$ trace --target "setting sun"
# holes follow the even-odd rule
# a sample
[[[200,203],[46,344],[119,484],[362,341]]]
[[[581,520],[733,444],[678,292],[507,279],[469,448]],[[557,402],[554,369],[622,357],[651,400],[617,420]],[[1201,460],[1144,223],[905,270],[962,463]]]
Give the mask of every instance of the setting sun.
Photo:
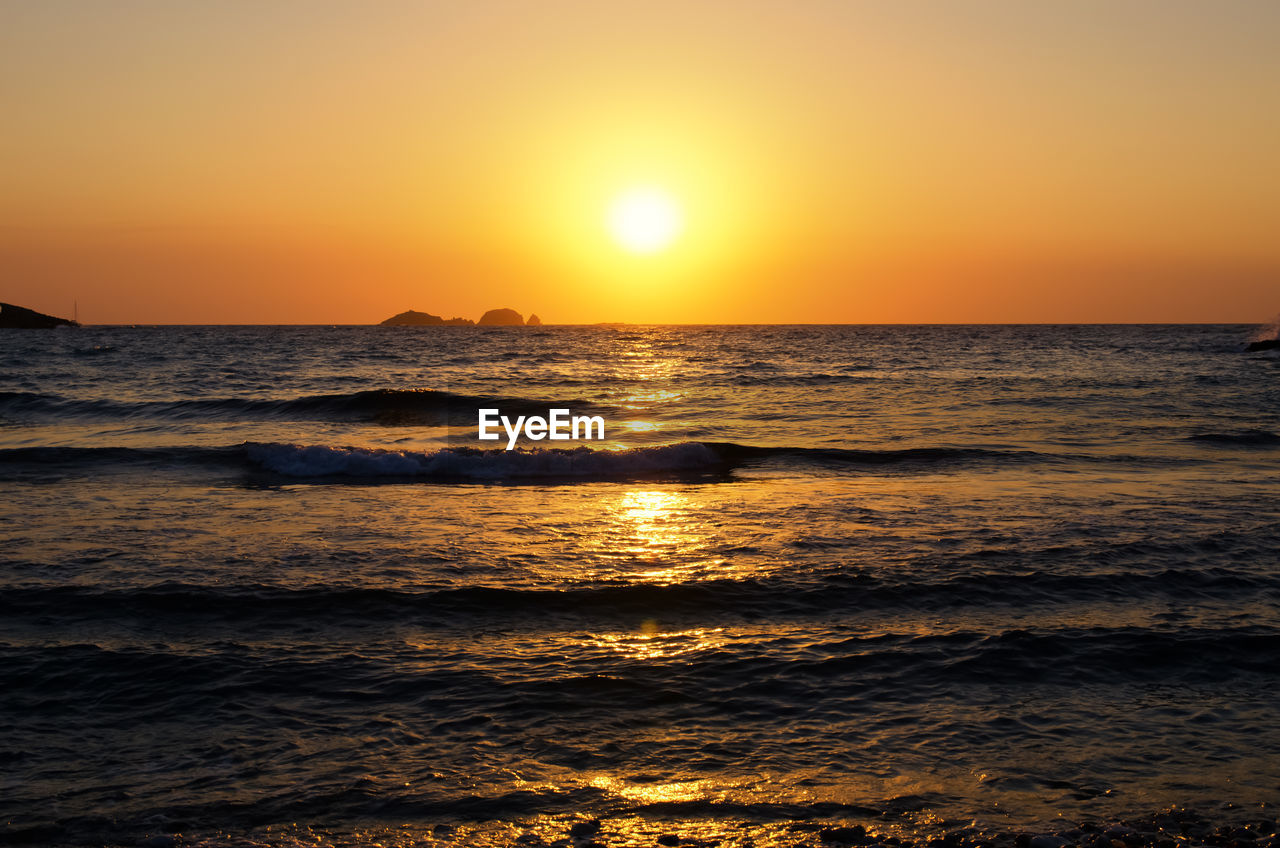
[[[619,245],[630,252],[640,254],[651,254],[665,249],[679,236],[683,227],[683,214],[677,202],[664,190],[653,188],[635,188],[627,191],[617,197],[609,208],[607,222],[609,231]]]

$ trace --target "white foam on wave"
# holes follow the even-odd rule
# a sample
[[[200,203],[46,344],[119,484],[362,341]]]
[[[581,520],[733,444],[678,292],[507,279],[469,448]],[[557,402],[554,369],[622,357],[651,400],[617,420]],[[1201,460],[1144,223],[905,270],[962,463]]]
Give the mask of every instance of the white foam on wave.
[[[710,468],[722,464],[722,459],[710,448],[698,442],[612,451],[586,448],[515,450],[442,449],[422,452],[346,447],[268,443],[245,443],[248,459],[267,470],[293,477],[349,476],[358,477],[396,476],[495,479],[530,477],[603,477]]]

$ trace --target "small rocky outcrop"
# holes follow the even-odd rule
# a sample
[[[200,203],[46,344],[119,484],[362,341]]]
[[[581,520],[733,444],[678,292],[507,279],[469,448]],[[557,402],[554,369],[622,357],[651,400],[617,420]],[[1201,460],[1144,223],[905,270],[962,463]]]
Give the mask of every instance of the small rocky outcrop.
[[[437,326],[443,324],[443,317],[410,309],[380,322],[384,326]]]
[[[0,303],[0,328],[37,329],[51,329],[61,326],[78,327],[81,325],[76,321],[44,314],[33,310],[6,303]]]
[[[524,326],[524,320],[521,314],[509,308],[487,310],[476,325],[479,326]]]
[[[445,319],[439,316],[413,310],[408,310],[379,323],[383,326],[473,326],[473,322],[468,319],[460,318]]]
[[[1280,348],[1280,339],[1265,339],[1252,342],[1245,348],[1247,352],[1263,351]]]
[[[526,322],[526,326],[541,326],[542,322],[537,314],[531,314]]]

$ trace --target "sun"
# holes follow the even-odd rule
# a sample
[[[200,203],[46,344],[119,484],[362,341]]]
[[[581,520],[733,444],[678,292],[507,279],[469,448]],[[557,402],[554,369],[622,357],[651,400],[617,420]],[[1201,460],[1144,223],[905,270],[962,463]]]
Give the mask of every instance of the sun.
[[[609,206],[607,218],[607,228],[614,239],[623,249],[636,254],[654,254],[666,249],[680,236],[684,223],[681,207],[671,195],[662,189],[653,187],[640,187],[629,189],[616,197]]]

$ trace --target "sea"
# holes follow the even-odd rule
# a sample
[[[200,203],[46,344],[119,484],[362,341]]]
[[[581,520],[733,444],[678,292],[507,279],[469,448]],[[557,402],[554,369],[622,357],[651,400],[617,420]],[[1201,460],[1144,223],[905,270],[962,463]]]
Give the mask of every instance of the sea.
[[[0,844],[172,846],[685,845],[954,844],[955,832],[1057,848],[1080,830],[1181,809],[1227,825],[1276,819],[1280,770],[1280,357],[1244,351],[1255,326],[599,326],[486,328],[347,326],[169,326],[0,331]],[[518,418],[560,409],[603,419],[603,439],[479,441],[479,409]]]

